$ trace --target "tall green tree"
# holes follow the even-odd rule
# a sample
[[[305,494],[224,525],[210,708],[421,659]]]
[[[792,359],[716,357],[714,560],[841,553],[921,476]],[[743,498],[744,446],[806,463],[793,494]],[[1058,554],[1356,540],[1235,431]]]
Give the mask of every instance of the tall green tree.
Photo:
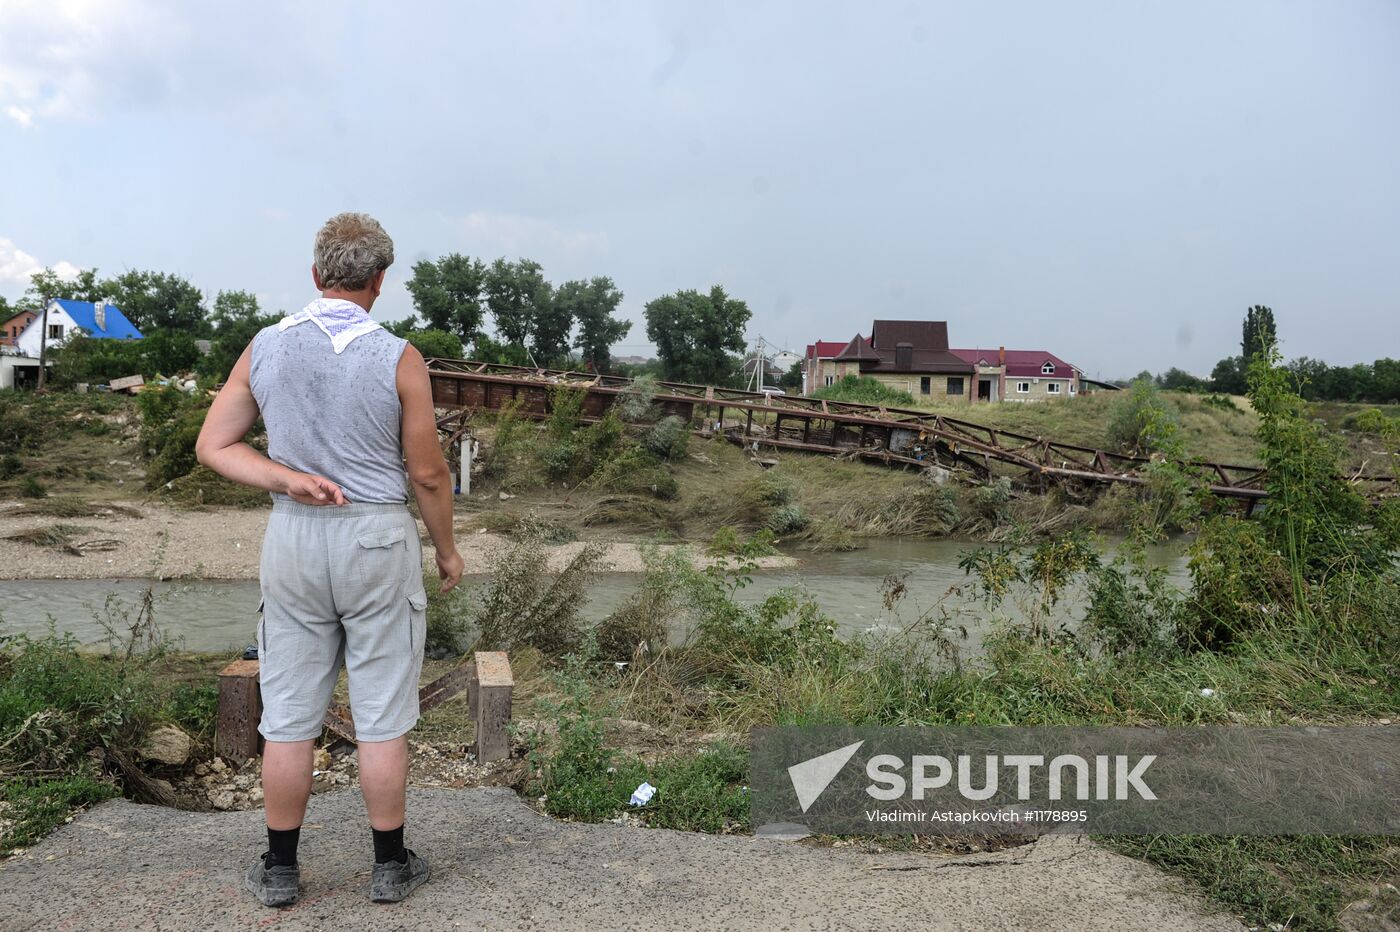
[[[200,336],[210,333],[212,328],[206,317],[203,294],[196,286],[180,276],[161,272],[130,270],[103,283],[105,292],[138,330],[176,329]]]
[[[529,344],[539,324],[548,313],[552,297],[552,288],[544,278],[540,264],[526,258],[513,262],[502,258],[494,261],[485,273],[484,288],[487,303],[497,335],[504,344],[523,347]],[[552,319],[544,323],[548,330],[557,331],[557,322]],[[545,334],[550,341],[555,340],[555,332]]]
[[[586,280],[569,281],[560,286],[555,295],[555,304],[566,308],[579,327],[575,345],[581,352],[583,361],[589,369],[599,372],[610,372],[610,348],[630,331],[632,322],[618,319],[614,316],[623,296],[610,277],[601,276]]]
[[[721,383],[732,377],[734,365],[729,353],[741,353],[745,348],[744,330],[752,314],[744,301],[730,298],[721,287],[715,286],[706,294],[691,290],[684,290],[655,299],[647,304],[644,311],[648,338],[656,345],[664,376],[668,379],[700,383]]]
[[[245,291],[221,291],[214,299],[210,320],[214,327],[209,351],[196,362],[197,371],[221,380],[226,379],[243,351],[262,328],[277,322],[281,314],[263,314],[255,295]]]
[[[453,252],[434,261],[421,260],[412,266],[412,275],[406,284],[418,312],[424,319],[428,328],[455,333],[463,343],[473,341],[481,331],[484,315],[482,295],[486,269],[481,260]]]
[[[194,335],[188,331],[175,329],[155,329],[145,334],[144,339],[140,341],[144,362],[144,374],[151,375],[161,374],[169,376],[183,373],[195,367],[202,357]]]
[[[104,296],[104,283],[97,278],[97,269],[83,269],[73,279],[62,279],[52,267],[31,274],[29,287],[15,306],[15,311],[28,310],[40,311],[46,300],[55,298],[85,301],[97,301]]]
[[[1209,381],[1210,389],[1215,392],[1236,395],[1244,394],[1247,388],[1246,369],[1242,357],[1234,356],[1220,360],[1213,369]]]
[[[1277,343],[1277,335],[1273,312],[1268,306],[1256,305],[1248,309],[1243,323],[1241,344],[1243,361],[1243,368],[1247,371],[1250,363],[1260,352]]]

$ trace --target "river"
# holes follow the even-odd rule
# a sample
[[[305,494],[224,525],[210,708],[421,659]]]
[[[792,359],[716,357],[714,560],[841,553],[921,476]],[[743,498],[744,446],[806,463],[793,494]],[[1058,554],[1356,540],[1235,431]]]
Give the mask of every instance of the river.
[[[125,628],[124,613],[134,615],[147,585],[154,585],[155,618],[164,635],[188,650],[216,652],[240,648],[254,641],[260,589],[255,581],[178,581],[150,583],[139,579],[85,580],[33,579],[0,581],[0,634],[40,634],[53,627],[91,645],[105,642],[108,624],[120,632]],[[986,612],[962,599],[944,597],[950,588],[969,582],[958,566],[959,557],[977,544],[955,540],[879,539],[858,550],[842,553],[793,553],[801,562],[796,568],[753,573],[752,582],[739,591],[740,600],[751,603],[788,586],[802,585],[845,634],[901,627],[941,601],[968,630],[964,649],[974,654],[988,625]],[[591,622],[607,616],[634,590],[639,580],[636,574],[599,574],[590,586],[583,617]],[[1152,549],[1148,562],[1167,567],[1169,579],[1182,588],[1188,579],[1183,547],[1169,544]],[[906,574],[907,594],[892,615],[882,605],[883,579]],[[1082,602],[1073,594],[1062,604],[1063,618],[1071,617]],[[463,586],[481,585],[485,577],[464,577]],[[1002,614],[1016,612],[1011,605]]]

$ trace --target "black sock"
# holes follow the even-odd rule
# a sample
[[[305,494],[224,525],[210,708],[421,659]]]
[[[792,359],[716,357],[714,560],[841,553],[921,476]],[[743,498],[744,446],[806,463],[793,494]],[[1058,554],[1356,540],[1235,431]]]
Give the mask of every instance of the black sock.
[[[295,866],[297,862],[297,850],[299,839],[300,827],[287,830],[276,830],[269,827],[267,831],[269,850],[269,855],[266,861],[268,866]]]
[[[402,863],[407,860],[407,855],[403,840],[404,828],[401,824],[397,829],[385,830],[372,829],[374,849],[374,858],[376,863],[386,863],[390,861],[396,861]]]

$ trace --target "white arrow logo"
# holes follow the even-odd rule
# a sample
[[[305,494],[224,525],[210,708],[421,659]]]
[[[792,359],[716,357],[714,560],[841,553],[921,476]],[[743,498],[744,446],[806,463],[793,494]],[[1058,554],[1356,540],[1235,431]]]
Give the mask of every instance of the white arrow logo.
[[[855,753],[863,744],[864,740],[788,767],[788,772],[801,808],[804,813],[820,796]]]

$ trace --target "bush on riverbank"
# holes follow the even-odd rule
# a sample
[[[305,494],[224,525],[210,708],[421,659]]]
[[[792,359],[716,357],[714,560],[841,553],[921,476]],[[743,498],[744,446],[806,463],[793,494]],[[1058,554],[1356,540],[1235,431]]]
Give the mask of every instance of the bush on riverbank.
[[[203,744],[212,738],[216,693],[210,681],[188,682],[164,676],[166,655],[159,644],[143,647],[155,625],[148,606],[131,611],[110,601],[105,608],[109,624],[124,624],[134,617],[134,627],[105,654],[81,648],[71,635],[0,636],[0,855],[34,842],[68,817],[73,809],[125,793],[143,801],[171,805],[179,802],[167,786],[142,771],[140,748],[156,725],[173,722]]]
[[[1207,516],[1192,554],[1192,590],[1179,595],[1134,547],[1108,561],[1079,532],[1032,539],[1022,536],[965,556],[973,611],[997,619],[1001,605],[1018,605],[1017,621],[998,620],[976,664],[960,657],[961,619],[969,607],[950,597],[902,616],[903,585],[892,579],[886,604],[897,637],[835,638],[836,623],[800,592],[780,593],[749,606],[736,599],[746,571],[700,573],[679,565],[658,572],[653,587],[670,595],[669,619],[685,618],[692,636],[680,647],[647,650],[646,661],[622,668],[584,663],[587,690],[574,687],[572,716],[614,714],[673,732],[738,732],[760,725],[832,724],[935,725],[1263,725],[1370,722],[1400,711],[1400,675],[1393,646],[1400,641],[1400,577],[1389,557],[1400,543],[1394,508],[1361,501],[1337,475],[1336,453],[1265,358],[1251,375],[1252,399],[1260,413],[1260,441],[1270,473],[1272,503],[1256,521],[1222,514]],[[1113,845],[1193,878],[1207,893],[1253,922],[1331,928],[1341,907],[1397,868],[1395,839],[1145,837],[1116,839]],[[560,785],[562,754],[583,766],[569,776],[591,787],[586,804],[566,795],[545,803],[552,811],[580,818],[610,818],[627,809],[626,795],[641,776],[656,784],[664,769],[609,755],[590,732],[587,755],[541,744],[532,758],[541,787]],[[1162,479],[1174,502],[1134,501],[1147,512],[1134,525],[1145,540],[1160,530],[1163,509],[1180,521],[1198,480],[1185,472]],[[1071,588],[1087,592],[1087,607],[1073,631],[1062,625],[1061,599]],[[754,501],[771,508],[784,476],[775,472],[755,486]],[[742,492],[725,507],[742,507]]]

